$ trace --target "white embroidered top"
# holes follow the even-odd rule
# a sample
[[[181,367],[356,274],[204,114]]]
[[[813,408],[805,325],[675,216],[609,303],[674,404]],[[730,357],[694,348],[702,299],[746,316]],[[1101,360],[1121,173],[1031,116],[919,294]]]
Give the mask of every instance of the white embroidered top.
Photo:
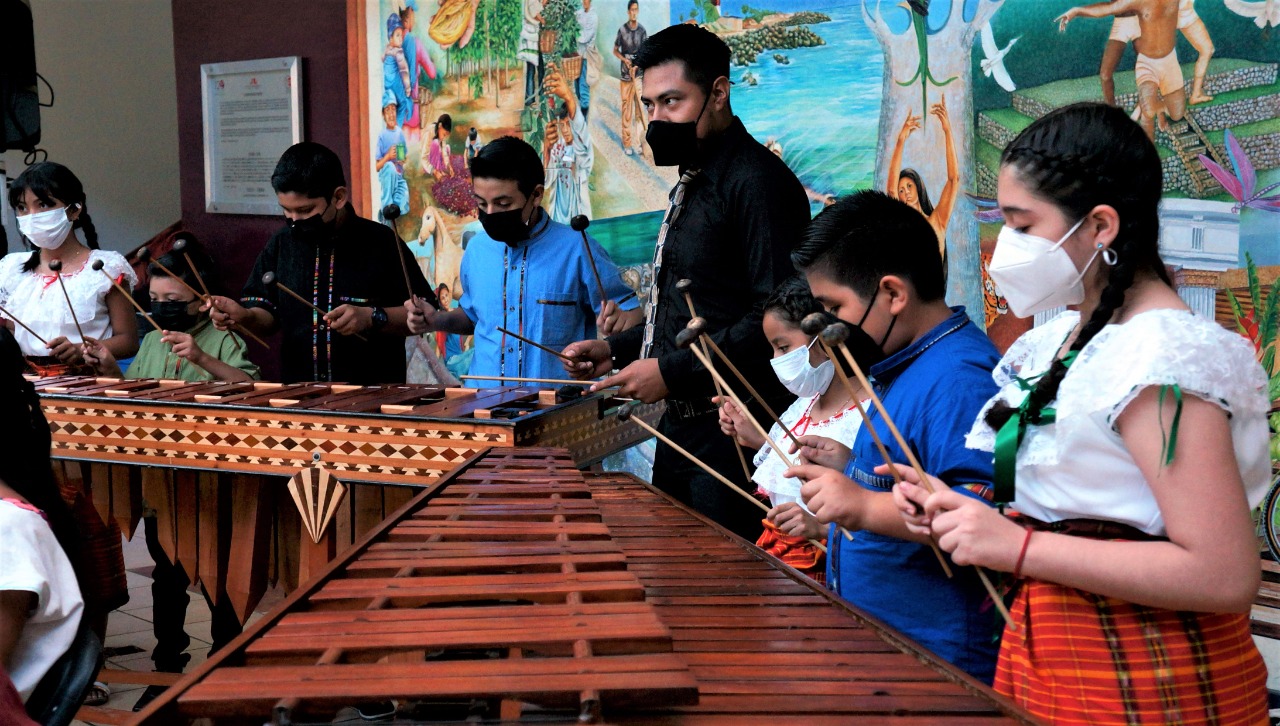
[[[781,421],[798,436],[815,435],[832,439],[851,448],[862,423],[862,418],[851,403],[843,410],[824,420],[812,421],[809,415],[818,398],[814,397],[798,398],[780,417]],[[766,442],[753,457],[753,463],[757,468],[751,479],[769,496],[774,507],[786,502],[800,502],[801,479],[782,477],[787,467],[779,456],[773,454],[771,447]],[[775,423],[770,430],[770,436],[787,454],[794,463],[797,457],[789,452],[791,443],[781,427]]]
[[[1164,536],[1165,526],[1155,497],[1115,428],[1115,420],[1144,387],[1177,384],[1186,396],[1194,396],[1222,407],[1229,416],[1235,454],[1250,506],[1258,506],[1270,485],[1268,381],[1248,340],[1188,311],[1165,309],[1140,313],[1123,324],[1108,325],[1083,348],[1062,381],[1055,403],[1057,423],[1029,427],[1017,455],[1015,510],[1048,523],[1071,518],[1090,518],[1124,523],[1151,535]],[[1015,377],[1028,379],[1045,372],[1079,319],[1079,313],[1068,311],[1023,335],[1012,345],[992,374],[1001,391],[983,408],[965,442],[972,449],[994,451],[995,433],[983,420],[996,399],[1017,407],[1026,397]],[[1171,427],[1172,421],[1152,421],[1149,425]]]
[[[78,344],[81,340],[61,289],[55,277],[36,272],[23,272],[22,267],[30,256],[30,252],[9,253],[0,260],[0,305],[49,342],[62,335]],[[103,260],[103,268],[114,280],[123,276],[122,285],[131,290],[137,283],[137,278],[132,268],[120,253],[93,249],[82,268],[62,275],[67,294],[75,308],[75,315],[86,336],[101,340],[113,335],[106,302],[107,295],[113,288],[109,280],[100,272],[92,269],[92,262]],[[48,348],[21,326],[15,326],[14,336],[25,355],[46,356],[50,354]]]

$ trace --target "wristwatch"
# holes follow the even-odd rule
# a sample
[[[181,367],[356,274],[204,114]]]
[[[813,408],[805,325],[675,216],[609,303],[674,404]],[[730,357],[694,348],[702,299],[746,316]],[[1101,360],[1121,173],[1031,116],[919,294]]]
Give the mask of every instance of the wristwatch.
[[[384,308],[377,306],[372,307],[371,328],[373,330],[378,330],[385,326],[388,321],[388,316]]]

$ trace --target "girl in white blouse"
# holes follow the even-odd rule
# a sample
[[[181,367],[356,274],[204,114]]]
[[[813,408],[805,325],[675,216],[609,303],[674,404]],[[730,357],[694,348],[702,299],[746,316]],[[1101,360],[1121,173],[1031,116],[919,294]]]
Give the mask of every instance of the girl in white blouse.
[[[941,488],[929,496],[908,469],[894,495],[910,527],[933,537],[957,562],[1012,573],[1013,618],[1003,634],[995,687],[1043,720],[1067,724],[1267,723],[1266,668],[1250,637],[1249,613],[1260,579],[1258,548],[1249,510],[1263,499],[1270,477],[1267,379],[1248,340],[1190,312],[1171,285],[1158,251],[1161,162],[1154,146],[1121,109],[1099,104],[1079,104],[1053,112],[1030,125],[1002,153],[997,199],[1005,218],[989,271],[1015,314],[1023,317],[1062,305],[1079,307],[1020,337],[993,373],[1001,390],[975,425],[967,444],[995,452],[997,498],[1017,511],[1012,517]]]
[[[138,349],[137,323],[128,300],[91,264],[100,259],[106,272],[130,290],[138,281],[131,267],[119,253],[99,250],[96,231],[86,207],[86,196],[81,182],[67,167],[51,162],[41,162],[28,167],[9,185],[8,200],[15,211],[20,230],[33,252],[11,253],[0,260],[0,305],[32,331],[1,317],[0,322],[12,331],[25,355],[35,357],[53,356],[63,363],[74,364],[82,362],[82,341],[76,322],[86,337],[99,341],[118,359],[131,357]],[[65,296],[49,264],[54,261],[61,261]],[[82,244],[74,232],[82,229],[87,244]],[[66,298],[75,311],[73,317]]]

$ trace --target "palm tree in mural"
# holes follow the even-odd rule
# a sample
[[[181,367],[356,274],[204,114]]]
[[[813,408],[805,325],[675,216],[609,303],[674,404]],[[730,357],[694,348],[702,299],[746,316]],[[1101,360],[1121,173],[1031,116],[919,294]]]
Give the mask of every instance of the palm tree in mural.
[[[959,189],[975,188],[971,54],[980,30],[1003,4],[1004,0],[979,0],[968,18],[965,13],[966,0],[917,0],[897,4],[890,0],[862,0],[863,17],[881,46],[885,57],[875,183],[876,188],[887,189],[888,155],[894,150],[899,130],[908,114],[922,117],[944,97],[954,123],[950,131],[960,169]],[[949,264],[948,299],[975,312],[983,307],[978,228],[969,200],[958,200],[945,227]],[[946,178],[944,130],[935,122],[911,135],[904,150],[903,163],[926,175],[938,189]]]

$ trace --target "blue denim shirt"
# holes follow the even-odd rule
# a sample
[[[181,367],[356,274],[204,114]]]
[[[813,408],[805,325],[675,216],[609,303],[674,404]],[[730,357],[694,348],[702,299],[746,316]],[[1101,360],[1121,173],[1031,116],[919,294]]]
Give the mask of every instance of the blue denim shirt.
[[[566,377],[558,358],[496,330],[499,326],[559,351],[574,341],[597,337],[595,320],[600,307],[599,290],[584,250],[581,233],[550,219],[544,211],[530,238],[513,246],[494,240],[481,231],[469,241],[461,263],[460,275],[463,292],[458,304],[474,324],[475,356],[469,372],[476,375],[554,378]],[[607,295],[616,302],[630,293],[606,251],[591,238],[591,250]],[[466,380],[473,388],[503,385],[498,381]],[[619,305],[622,310],[632,310],[640,304],[633,298]]]
[[[993,680],[1001,622],[972,567],[951,566],[955,577],[948,579],[928,546],[866,531],[854,532],[852,542],[832,531],[827,576],[828,585],[841,596],[987,684]],[[875,366],[869,372],[886,409],[927,472],[977,498],[982,498],[963,486],[990,487],[993,475],[991,454],[965,448],[965,436],[981,408],[997,391],[990,373],[1000,358],[987,336],[970,322],[962,307],[955,307],[951,316],[915,342]],[[873,469],[884,461],[865,426],[857,435],[845,474],[865,488],[877,492],[890,492],[893,478],[875,474]],[[868,405],[868,415],[893,459],[904,464],[907,460],[878,413]]]

